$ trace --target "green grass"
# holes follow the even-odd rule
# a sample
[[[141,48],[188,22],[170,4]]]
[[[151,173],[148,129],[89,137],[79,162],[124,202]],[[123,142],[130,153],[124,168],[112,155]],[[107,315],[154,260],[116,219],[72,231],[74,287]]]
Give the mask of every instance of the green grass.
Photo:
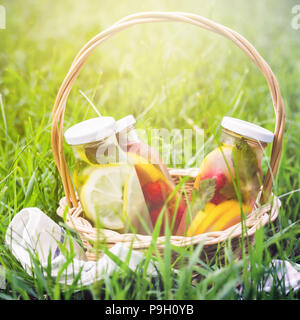
[[[57,1],[32,1],[8,0],[2,2],[6,9],[6,29],[0,31],[0,187],[0,263],[6,271],[6,288],[0,291],[0,299],[241,299],[298,299],[299,292],[286,295],[281,282],[275,280],[273,290],[267,294],[259,290],[267,274],[277,274],[268,264],[275,258],[300,263],[299,217],[300,207],[299,179],[300,175],[300,95],[299,91],[300,83],[300,32],[291,28],[291,9],[297,1],[261,1],[251,2],[232,0],[202,1],[198,0],[180,1],[175,0],[151,1]],[[152,279],[139,270],[132,273],[121,271],[86,288],[78,288],[78,282],[66,288],[50,277],[49,268],[45,276],[35,257],[34,277],[28,275],[4,244],[5,231],[13,216],[23,208],[33,206],[38,207],[58,223],[63,223],[55,211],[64,192],[51,151],[50,137],[52,109],[57,92],[76,54],[91,37],[130,13],[155,10],[192,12],[212,19],[241,33],[255,46],[271,67],[278,79],[284,99],[287,117],[281,165],[273,189],[277,196],[283,195],[279,218],[274,224],[258,231],[255,245],[238,263],[234,259],[230,245],[226,245],[225,265],[199,258],[202,248],[176,249],[167,244],[165,254],[157,258],[159,276]],[[132,112],[139,120],[138,128],[180,128],[192,128],[186,119],[192,119],[196,125],[205,130],[205,153],[216,146],[209,137],[220,134],[219,124],[224,114],[251,121],[273,130],[275,118],[272,103],[265,79],[247,57],[231,43],[219,36],[183,23],[163,23],[133,27],[115,36],[93,53],[74,86],[69,98],[64,123],[65,128],[81,120],[97,116],[79,92],[81,90],[90,97],[101,113],[119,118]],[[176,274],[171,270],[170,249],[178,250],[179,260],[186,261]],[[73,152],[65,145],[66,157],[71,169],[74,164]],[[268,168],[265,158],[264,171]],[[244,291],[237,290],[243,285]]]

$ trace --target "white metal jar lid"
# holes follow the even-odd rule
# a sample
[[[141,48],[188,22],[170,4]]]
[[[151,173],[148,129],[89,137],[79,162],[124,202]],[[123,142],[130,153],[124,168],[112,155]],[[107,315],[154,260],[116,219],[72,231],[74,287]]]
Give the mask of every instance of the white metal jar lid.
[[[267,143],[271,143],[273,142],[274,134],[270,131],[264,128],[252,123],[242,120],[236,118],[228,117],[224,117],[221,122],[221,126],[226,129],[242,136],[262,142]]]
[[[135,124],[136,122],[136,120],[133,115],[129,115],[120,119],[116,122],[115,132],[118,133],[127,128]]]
[[[115,134],[115,125],[116,123],[114,117],[98,117],[87,120],[81,122],[76,124],[68,129],[66,131],[64,135],[66,142],[70,145],[77,145],[89,143],[101,140],[106,138],[114,134]]]

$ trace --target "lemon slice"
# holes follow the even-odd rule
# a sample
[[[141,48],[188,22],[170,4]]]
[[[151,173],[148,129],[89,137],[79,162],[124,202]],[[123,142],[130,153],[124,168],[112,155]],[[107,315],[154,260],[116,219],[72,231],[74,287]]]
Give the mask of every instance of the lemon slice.
[[[80,193],[80,197],[86,216],[97,225],[106,228],[114,230],[122,230],[125,226],[125,219],[127,215],[125,211],[127,208],[127,197],[124,197],[125,191],[125,187],[128,183],[132,170],[131,166],[122,164],[123,165],[105,165],[95,168],[90,174]]]
[[[149,162],[144,158],[134,153],[130,152],[127,153],[134,165],[139,178],[140,182],[142,186],[148,182],[150,181],[153,182],[160,180],[161,180],[165,181],[166,179],[163,173],[152,164]]]

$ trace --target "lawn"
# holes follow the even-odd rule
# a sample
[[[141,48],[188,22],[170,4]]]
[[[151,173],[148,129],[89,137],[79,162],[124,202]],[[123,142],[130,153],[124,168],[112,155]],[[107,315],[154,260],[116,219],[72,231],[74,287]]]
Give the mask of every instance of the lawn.
[[[269,265],[272,259],[288,260],[293,263],[300,263],[300,194],[299,190],[300,166],[300,29],[293,28],[292,20],[295,15],[291,11],[298,1],[276,0],[251,1],[225,0],[197,0],[95,1],[89,0],[38,1],[3,0],[6,13],[6,29],[0,30],[0,261],[6,277],[6,287],[0,291],[0,299],[242,299],[299,299],[299,291],[286,294],[283,283],[276,278],[270,293],[260,290],[267,274],[276,276],[276,270]],[[286,110],[286,125],[282,156],[278,174],[274,182],[273,192],[280,197],[282,204],[278,219],[271,225],[258,231],[255,245],[239,262],[235,261],[229,246],[226,247],[226,263],[222,265],[217,261],[203,261],[199,259],[199,251],[180,250],[180,256],[188,262],[174,274],[168,252],[158,260],[159,276],[151,279],[138,271],[131,273],[120,271],[90,286],[81,288],[75,283],[67,287],[59,284],[57,280],[43,274],[39,263],[35,265],[34,276],[28,275],[4,244],[6,229],[14,215],[25,207],[37,207],[58,223],[64,223],[56,214],[58,203],[64,194],[61,181],[53,157],[51,147],[51,134],[52,110],[58,90],[78,52],[88,40],[123,17],[139,11],[181,11],[199,14],[237,31],[250,41],[268,63],[278,79]],[[267,84],[264,77],[244,53],[229,41],[213,33],[182,23],[158,23],[135,26],[120,33],[105,43],[92,54],[74,85],[69,98],[65,115],[64,128],[97,115],[81,94],[80,89],[91,99],[101,114],[118,118],[133,113],[138,120],[137,127],[148,131],[152,128],[190,129],[195,125],[204,130],[205,154],[215,147],[213,136],[219,136],[221,118],[226,115],[254,122],[274,132],[275,115]],[[64,149],[70,169],[74,167],[74,157],[71,149],[65,144]],[[262,166],[266,173],[267,165],[266,158]]]

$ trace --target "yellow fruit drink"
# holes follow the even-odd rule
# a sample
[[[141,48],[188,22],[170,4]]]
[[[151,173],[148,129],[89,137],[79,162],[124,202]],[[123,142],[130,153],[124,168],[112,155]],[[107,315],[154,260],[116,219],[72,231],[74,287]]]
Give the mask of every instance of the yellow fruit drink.
[[[206,204],[204,210],[201,210],[197,213],[189,227],[187,232],[187,236],[192,236],[207,232],[221,231],[226,229],[236,224],[241,221],[241,216],[242,214],[246,215],[248,211],[248,207],[244,204],[241,205],[238,200],[227,200],[217,205],[210,202]]]
[[[187,236],[194,236],[202,233],[222,231],[231,227],[238,223],[252,210],[261,187],[262,179],[262,173],[261,162],[264,150],[268,143],[273,142],[273,133],[261,127],[241,120],[228,117],[224,117],[221,124],[223,128],[220,146],[208,154],[203,161],[200,167],[199,172],[194,184],[194,190],[199,197],[204,193],[206,198],[206,203],[204,207],[196,212],[192,221],[187,230]],[[208,193],[206,190],[213,186]]]
[[[172,233],[177,233],[180,222],[185,214],[186,206],[183,198],[180,198],[178,194],[174,194],[168,202],[167,204],[166,201],[172,193],[175,187],[166,167],[162,161],[159,153],[141,140],[137,133],[135,126],[135,119],[132,114],[117,121],[116,130],[117,138],[120,146],[128,155],[134,164],[150,214],[151,219],[154,226],[158,219],[162,210],[164,210],[164,218],[167,217],[169,225],[172,229]],[[161,227],[161,235],[164,231],[165,219],[163,219]]]
[[[97,228],[114,230],[123,233],[131,232],[129,233],[151,234],[153,229],[149,214],[134,166],[128,160],[126,154],[122,151],[117,142],[115,134],[115,120],[111,117],[100,117],[81,122],[68,129],[65,134],[65,138],[68,144],[71,145],[75,153],[76,161],[73,177],[74,185],[79,197],[85,215]]]
[[[261,127],[245,121],[229,117],[224,117],[221,124],[223,128],[221,139],[221,145],[207,155],[204,159],[200,167],[199,172],[194,184],[194,189],[201,190],[201,183],[207,179],[215,179],[215,192],[209,202],[218,205],[227,200],[235,199],[245,204],[250,212],[255,204],[262,182],[262,175],[261,162],[264,150],[268,143],[273,142],[273,133]]]

